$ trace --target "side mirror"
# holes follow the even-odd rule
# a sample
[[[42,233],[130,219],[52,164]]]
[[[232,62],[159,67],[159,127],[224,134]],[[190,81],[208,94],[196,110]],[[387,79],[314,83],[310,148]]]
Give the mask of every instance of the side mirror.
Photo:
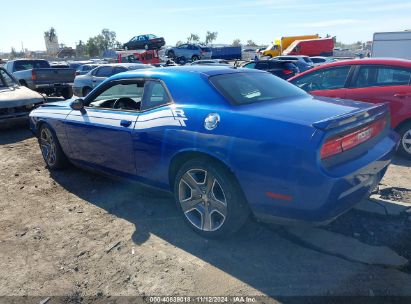
[[[82,112],[85,111],[84,108],[84,104],[83,99],[77,99],[75,100],[70,103],[70,107],[74,110],[77,110]]]

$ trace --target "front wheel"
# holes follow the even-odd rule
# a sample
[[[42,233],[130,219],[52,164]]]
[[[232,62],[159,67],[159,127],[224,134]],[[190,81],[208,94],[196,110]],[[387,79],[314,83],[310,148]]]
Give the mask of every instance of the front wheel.
[[[51,128],[48,125],[44,124],[40,127],[39,134],[39,143],[42,155],[45,162],[48,168],[52,170],[62,169],[67,165],[68,161],[61,147],[55,134]]]
[[[200,59],[199,58],[197,55],[193,55],[195,56],[192,56],[192,61],[196,61]]]
[[[226,237],[239,230],[245,223],[249,215],[250,211],[239,185],[232,173],[220,164],[204,158],[190,160],[180,168],[177,174],[174,185],[174,189],[175,199],[179,209],[181,210],[188,225],[196,232],[205,237],[212,238]]]
[[[399,150],[398,150],[400,154],[406,158],[411,159],[411,122],[407,122],[409,123],[406,123],[397,130],[399,134],[401,139],[400,140]]]

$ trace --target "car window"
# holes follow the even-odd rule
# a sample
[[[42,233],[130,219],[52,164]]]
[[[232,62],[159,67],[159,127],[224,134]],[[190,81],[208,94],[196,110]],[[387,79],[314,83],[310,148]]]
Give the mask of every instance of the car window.
[[[127,71],[127,68],[123,67],[115,67],[113,70],[112,75]]]
[[[411,76],[411,69],[392,68],[388,67],[379,67],[378,69],[376,81],[377,85],[383,85],[381,86],[392,85],[406,85],[410,84]]]
[[[113,67],[109,66],[105,66],[97,69],[94,74],[97,77],[107,77],[111,76]]]
[[[152,34],[149,34],[148,37],[150,39],[154,39],[158,37]]]
[[[325,62],[325,59],[319,58],[311,58],[311,61],[315,63],[320,63]]]
[[[360,88],[361,87],[379,86],[402,85],[406,85],[410,84],[411,76],[411,69],[406,69],[394,67],[368,66],[361,66],[359,69],[356,80],[352,85],[352,87]]]
[[[218,75],[210,77],[210,81],[225,98],[232,103],[238,105],[273,100],[290,97],[303,96],[307,94],[295,86],[271,74],[265,73],[256,73],[244,72],[242,73],[228,74]]]
[[[159,81],[150,81],[152,80],[146,82],[144,86],[144,96],[142,101],[141,110],[146,110],[158,107],[162,105],[167,105],[170,101],[170,99],[165,88],[164,87]]]
[[[312,64],[314,62],[308,57],[302,57],[304,61],[308,64]]]
[[[188,45],[187,44],[183,44],[177,47],[180,49],[187,49],[188,47]]]
[[[10,87],[16,85],[17,85],[17,83],[5,70],[1,69],[0,70],[0,87]]]
[[[254,62],[250,62],[252,63],[249,63],[243,66],[243,68],[245,68],[254,69],[256,65],[256,63]]]
[[[270,69],[269,64],[268,62],[257,62],[255,68],[261,70],[266,70]]]
[[[348,77],[351,66],[344,66],[340,67],[336,67],[324,69],[317,70],[299,77],[290,82],[295,85],[307,91],[318,90],[328,90],[344,88],[346,81]]]
[[[148,38],[144,35],[142,35],[138,37],[138,40],[141,41],[146,41],[147,39]]]
[[[133,108],[133,104],[128,105],[129,109],[134,109],[136,110],[140,108],[140,104],[144,89],[144,83],[140,81],[141,82],[122,84],[117,84],[112,86],[105,90],[96,97],[94,99],[90,104],[91,107],[112,108],[116,100],[120,98],[129,98],[135,102],[134,106]]]
[[[14,68],[16,71],[20,71],[29,69],[38,68],[50,68],[50,66],[48,62],[47,61],[39,60],[19,60],[21,61],[16,61],[15,64]]]

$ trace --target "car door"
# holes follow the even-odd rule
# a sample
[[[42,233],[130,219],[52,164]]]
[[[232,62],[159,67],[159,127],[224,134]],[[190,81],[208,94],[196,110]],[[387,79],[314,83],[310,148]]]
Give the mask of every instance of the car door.
[[[101,66],[93,71],[92,74],[92,88],[94,88],[96,87],[110,76],[112,75],[113,71],[113,67],[111,66]]]
[[[346,86],[348,83],[351,76],[351,66],[350,65],[346,66],[339,66],[327,68],[320,69],[307,73],[296,78],[290,82],[296,85],[302,89],[313,95],[329,97],[334,98],[346,98]]]
[[[137,171],[139,176],[154,183],[158,186],[164,186],[164,166],[169,166],[163,162],[167,159],[163,156],[168,153],[166,135],[172,136],[174,129],[180,129],[185,127],[185,118],[183,110],[174,105],[166,87],[162,82],[155,80],[147,80],[144,86],[144,95],[142,100],[141,111],[136,123],[133,134],[135,154],[135,159]]]
[[[176,48],[175,49],[175,56],[178,57],[183,57],[188,58],[187,55],[189,50],[188,49],[189,45],[187,44],[183,44],[181,45]]]
[[[118,172],[126,175],[135,174],[135,168],[132,138],[132,133],[139,113],[139,109],[143,91],[143,88],[140,81],[134,80],[126,80],[109,82],[87,96],[84,102],[86,106],[84,111],[72,110],[65,120],[65,126],[68,140],[70,147],[70,157],[76,161],[93,167],[115,173]]]
[[[357,65],[352,81],[347,89],[347,98],[366,102],[377,103],[388,102],[391,113],[392,126],[395,127],[404,120],[411,117],[411,69],[399,67],[380,65]]]

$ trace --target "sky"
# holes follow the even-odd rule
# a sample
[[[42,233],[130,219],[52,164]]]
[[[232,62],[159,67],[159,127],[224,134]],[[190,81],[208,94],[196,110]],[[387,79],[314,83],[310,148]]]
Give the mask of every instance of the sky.
[[[29,50],[45,50],[43,33],[51,27],[55,28],[60,42],[73,47],[79,40],[86,41],[90,37],[99,34],[104,27],[116,32],[118,41],[125,43],[132,37],[141,34],[151,33],[165,38],[167,45],[173,45],[180,40],[185,42],[190,33],[198,34],[203,41],[207,31],[218,31],[216,43],[230,43],[235,39],[240,39],[243,43],[250,39],[259,44],[268,44],[280,36],[315,34],[336,36],[338,41],[346,43],[371,40],[374,32],[385,31],[400,31],[411,28],[411,0],[296,0],[209,0],[205,1],[177,0],[172,1],[162,0],[153,1],[127,0],[114,1],[90,0],[69,0],[65,1],[45,0],[19,0],[2,3],[1,15],[2,25],[0,32],[0,52],[9,52],[13,47],[21,51],[22,45]]]

